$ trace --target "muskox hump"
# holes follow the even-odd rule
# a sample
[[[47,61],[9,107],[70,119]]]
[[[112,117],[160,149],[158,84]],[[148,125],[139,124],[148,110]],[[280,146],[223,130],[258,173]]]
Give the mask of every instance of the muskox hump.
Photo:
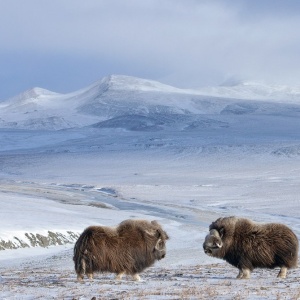
[[[280,271],[277,277],[285,278],[288,269],[297,267],[298,259],[299,242],[297,237],[291,229],[285,225],[276,223],[269,223],[265,224],[257,223],[245,218],[229,217],[224,217],[216,220],[209,225],[210,234],[207,235],[203,246],[205,252],[209,255],[223,259],[235,267],[239,268],[239,273],[238,278],[249,278],[252,270],[256,268],[272,268],[279,267]],[[221,238],[222,246],[218,249],[213,247]]]

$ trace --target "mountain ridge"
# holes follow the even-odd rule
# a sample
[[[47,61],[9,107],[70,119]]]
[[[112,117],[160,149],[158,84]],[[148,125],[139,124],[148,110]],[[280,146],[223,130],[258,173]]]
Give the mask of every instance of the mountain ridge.
[[[198,115],[224,115],[277,114],[298,115],[300,110],[300,89],[280,86],[267,86],[262,84],[246,82],[231,86],[221,86],[212,88],[190,89],[181,89],[152,80],[144,79],[122,75],[111,75],[103,78],[86,87],[71,93],[62,94],[36,87],[0,103],[0,128],[11,128],[39,130],[55,130],[96,125],[95,128],[102,128],[105,124],[109,126],[131,128],[133,126],[123,123],[130,120],[130,116],[135,116],[135,124],[141,124],[142,128],[149,123],[151,128],[161,128],[162,123],[159,119],[175,119],[180,115],[188,117]]]

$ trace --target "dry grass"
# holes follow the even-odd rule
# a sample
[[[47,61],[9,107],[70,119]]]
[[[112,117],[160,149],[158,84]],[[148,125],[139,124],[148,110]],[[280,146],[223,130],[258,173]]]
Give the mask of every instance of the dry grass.
[[[113,274],[97,274],[93,282],[87,281],[78,284],[73,270],[60,267],[49,266],[45,265],[43,269],[29,265],[20,270],[5,269],[1,274],[1,281],[0,293],[3,299],[22,299],[25,294],[29,300],[32,294],[34,299],[49,299],[80,300],[91,299],[95,300],[110,299],[139,299],[143,300],[156,299],[176,300],[187,299],[232,299],[236,300],[249,299],[274,299],[278,300],[289,299],[300,299],[300,290],[297,270],[290,271],[289,276],[286,280],[280,280],[276,278],[277,270],[255,270],[249,280],[236,280],[237,270],[226,264],[184,266],[178,268],[160,269],[156,267],[152,267],[142,274],[142,281],[137,283],[130,280],[130,277],[115,282]]]

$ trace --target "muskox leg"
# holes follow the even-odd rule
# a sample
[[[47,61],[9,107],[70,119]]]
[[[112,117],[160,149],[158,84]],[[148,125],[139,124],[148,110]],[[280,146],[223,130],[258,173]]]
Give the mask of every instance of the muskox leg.
[[[243,273],[242,269],[239,269],[239,272],[236,278],[239,279],[241,279],[243,277]]]
[[[140,274],[135,274],[133,275],[132,276],[134,281],[140,281],[141,279],[139,275]]]
[[[282,278],[282,279],[286,278],[287,271],[287,267],[283,266],[282,266],[278,274],[277,278]]]
[[[118,273],[115,279],[117,280],[121,280],[124,274],[124,272],[119,272],[121,273]]]
[[[237,276],[237,279],[249,279],[250,277],[251,272],[250,271],[250,270],[245,268],[243,269],[239,269],[239,272]]]
[[[88,273],[86,274],[89,279],[92,280],[93,280],[93,273]]]
[[[82,280],[83,282],[84,275],[82,274],[77,274],[77,280],[81,282]]]
[[[77,276],[77,280],[79,281],[83,281],[84,276],[86,268],[86,264],[84,259],[81,259],[81,265],[80,263],[76,269]]]

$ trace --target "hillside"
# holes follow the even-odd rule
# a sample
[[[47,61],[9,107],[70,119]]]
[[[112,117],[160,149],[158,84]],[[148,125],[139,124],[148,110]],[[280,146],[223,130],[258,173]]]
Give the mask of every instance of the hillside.
[[[207,116],[238,115],[274,115],[300,116],[300,92],[296,89],[274,86],[275,87],[244,83],[234,86],[207,88],[191,90],[181,89],[162,84],[158,82],[133,77],[112,75],[104,78],[85,88],[68,94],[59,94],[40,88],[34,88],[0,103],[0,127],[5,128],[37,130],[57,130],[71,128],[79,128],[91,125],[95,127],[121,128],[137,130],[160,130],[174,125],[177,120],[184,124],[185,128],[193,127],[195,123],[202,122],[203,116]],[[128,124],[128,119],[132,119],[135,124]]]

